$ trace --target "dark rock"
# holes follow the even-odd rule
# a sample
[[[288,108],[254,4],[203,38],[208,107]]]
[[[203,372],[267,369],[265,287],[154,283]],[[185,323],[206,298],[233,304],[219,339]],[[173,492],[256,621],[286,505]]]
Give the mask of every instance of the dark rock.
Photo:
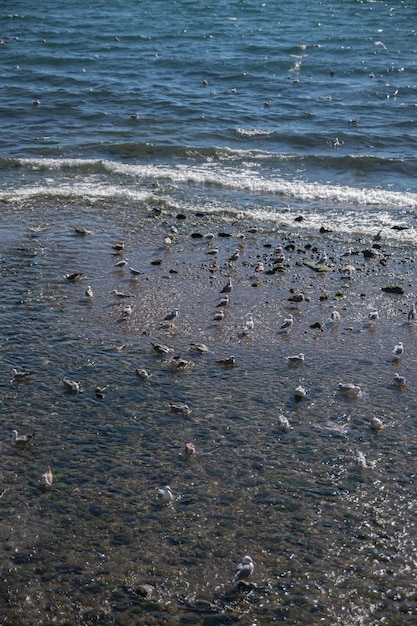
[[[367,250],[363,250],[363,255],[365,259],[377,258],[378,257],[378,253],[376,250],[372,249],[365,249]]]
[[[391,286],[384,287],[383,286],[382,291],[386,293],[398,294],[402,295],[405,293],[404,288],[398,285],[389,285]]]

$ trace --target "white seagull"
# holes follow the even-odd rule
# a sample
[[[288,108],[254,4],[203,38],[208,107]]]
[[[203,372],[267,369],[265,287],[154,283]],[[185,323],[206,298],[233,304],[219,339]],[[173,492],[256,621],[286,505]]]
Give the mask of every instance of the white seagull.
[[[288,418],[282,414],[281,413],[278,417],[278,427],[281,431],[286,432],[290,432],[291,428]]]
[[[229,305],[230,301],[230,299],[228,295],[226,293],[226,295],[222,297],[216,305],[216,307],[223,307]]]
[[[286,357],[287,359],[287,363],[290,364],[300,364],[304,363],[305,357],[303,353],[299,353],[298,355],[291,355]]]
[[[167,354],[175,352],[173,348],[167,346],[167,345],[156,342],[151,341],[152,346],[154,350],[160,354]]]
[[[163,318],[164,320],[165,321],[172,322],[177,318],[178,314],[178,310],[179,309],[175,308],[168,314]]]
[[[408,313],[408,322],[410,323],[416,319],[417,315],[415,304],[413,303],[410,308],[410,309]]]
[[[167,485],[162,488],[158,490],[158,495],[161,500],[166,503],[168,503],[172,501],[174,496],[170,487],[170,486]]]
[[[243,328],[243,334],[245,335],[247,334],[254,329],[254,321],[252,316],[249,316]]]
[[[361,394],[361,387],[357,385],[355,385],[351,383],[339,383],[338,388],[339,392],[344,394],[353,396],[357,396]]]
[[[400,359],[404,351],[403,343],[400,340],[394,347],[392,351],[393,359],[395,361]]]
[[[18,431],[13,429],[11,437],[11,445],[15,447],[24,447],[29,444],[31,440],[34,436],[34,434],[24,435],[18,435]]]
[[[398,373],[395,373],[393,379],[393,384],[401,388],[406,387],[407,383],[407,382],[406,378]]]
[[[234,582],[238,583],[242,580],[248,578],[253,573],[254,569],[254,562],[250,556],[244,556],[241,562],[237,567],[233,579]]]
[[[42,475],[40,479],[40,482],[43,487],[48,487],[52,485],[53,481],[53,474],[51,469],[50,466],[49,466],[47,471],[43,474]]]
[[[294,319],[292,314],[289,314],[287,319],[286,317],[281,325],[281,329],[287,332],[287,334],[290,330],[294,322]]]
[[[370,424],[370,428],[377,434],[380,430],[381,431],[383,427],[383,423],[380,418],[379,418],[375,416],[371,419],[369,426]]]
[[[172,413],[185,415],[189,415],[192,411],[188,405],[184,404],[178,404],[170,403],[170,412]]]
[[[62,378],[62,382],[65,388],[73,393],[78,393],[80,390],[80,384],[77,382],[70,379],[66,377]]]
[[[228,282],[223,288],[220,292],[221,293],[229,293],[231,292],[233,287],[232,286],[232,282],[230,276],[228,279]]]
[[[142,368],[136,368],[135,372],[136,376],[144,380],[148,380],[151,376],[152,375],[148,373],[146,369]]]

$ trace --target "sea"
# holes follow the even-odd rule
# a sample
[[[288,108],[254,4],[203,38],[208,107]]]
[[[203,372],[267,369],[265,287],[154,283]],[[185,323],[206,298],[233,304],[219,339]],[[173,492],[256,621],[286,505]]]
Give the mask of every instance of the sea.
[[[347,249],[381,234],[385,243],[408,258],[395,266],[395,280],[404,269],[412,299],[416,283],[412,255],[417,239],[417,5],[412,0],[122,0],[6,1],[1,2],[0,195],[1,360],[3,364],[0,405],[2,420],[0,485],[1,531],[0,625],[146,624],[265,625],[284,622],[293,625],[396,626],[417,624],[415,496],[416,407],[412,392],[416,365],[414,329],[398,320],[398,300],[374,301],[386,311],[386,321],[365,333],[372,350],[365,348],[356,312],[347,337],[333,334],[324,354],[339,354],[341,361],[326,368],[314,347],[321,338],[305,339],[316,361],[302,373],[278,362],[267,334],[272,314],[281,317],[290,310],[268,310],[273,296],[261,306],[251,290],[251,311],[264,319],[263,338],[240,342],[202,327],[196,311],[190,310],[187,329],[177,335],[169,326],[156,337],[163,342],[208,339],[245,362],[241,369],[202,365],[173,375],[163,358],[153,354],[145,331],[178,304],[180,288],[171,286],[180,262],[166,276],[159,268],[167,236],[175,238],[180,224],[194,223],[201,233],[224,231],[242,219],[272,239],[279,232],[316,241],[320,229]],[[127,290],[146,306],[146,325],[125,328],[104,277],[120,257],[109,254],[115,242],[130,242],[129,263],[151,262],[145,291],[122,273],[113,274],[111,288]],[[386,388],[395,370],[385,362],[382,380],[374,360],[401,339],[408,348],[408,389]],[[362,398],[339,398],[329,377],[336,372],[371,388]],[[246,553],[254,559],[256,569],[246,583],[233,584],[233,572]],[[30,446],[12,450],[9,440],[12,428],[35,435]],[[312,396],[298,405],[288,399],[292,383],[306,384]],[[370,456],[369,473],[350,467],[359,446]],[[283,410],[293,422],[291,431],[283,435],[272,420]],[[176,499],[167,505],[158,502],[158,488],[170,483]],[[365,424],[377,414],[389,425],[377,437]],[[189,417],[169,412],[168,401],[191,404]],[[62,377],[80,381],[81,393],[64,391]],[[51,489],[38,485],[49,464],[55,476]],[[153,378],[143,382],[134,376],[136,366],[150,368]],[[188,438],[197,446],[195,458],[184,458],[183,445]],[[62,276],[84,271],[89,279],[70,284]],[[83,293],[88,281],[99,296],[86,304]],[[29,368],[33,373],[24,379],[13,378],[12,368]],[[76,227],[102,233],[100,239],[73,233]],[[289,336],[284,338],[284,350],[304,350]],[[345,306],[357,306],[362,294],[352,291]],[[323,301],[335,286],[321,283]],[[204,309],[211,297],[207,290],[198,300]],[[145,220],[152,239],[140,237]],[[170,219],[157,222],[160,211]]]

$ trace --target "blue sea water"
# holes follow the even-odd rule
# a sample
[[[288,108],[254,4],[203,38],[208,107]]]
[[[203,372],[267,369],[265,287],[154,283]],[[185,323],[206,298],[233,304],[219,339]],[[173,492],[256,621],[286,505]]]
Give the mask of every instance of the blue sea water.
[[[417,200],[416,173],[417,39],[415,3],[405,0],[389,3],[377,0],[314,0],[310,2],[206,1],[141,1],[38,3],[30,1],[3,2],[1,16],[2,92],[0,120],[2,130],[0,192],[3,198],[55,197],[152,201],[159,198],[174,208],[212,212],[242,211],[259,219],[291,222],[296,215],[304,215],[303,229],[316,228],[325,222],[337,231],[358,235],[384,227],[396,238],[414,240]],[[397,224],[408,226],[408,232],[391,230]]]

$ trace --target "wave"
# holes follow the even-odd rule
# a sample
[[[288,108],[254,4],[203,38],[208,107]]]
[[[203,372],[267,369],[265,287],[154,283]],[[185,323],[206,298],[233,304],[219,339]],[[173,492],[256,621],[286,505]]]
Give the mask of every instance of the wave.
[[[181,162],[132,164],[109,160],[93,159],[0,159],[0,167],[12,169],[22,168],[33,173],[33,177],[14,178],[12,182],[1,187],[3,197],[28,197],[32,194],[83,197],[121,197],[141,199],[149,193],[149,186],[160,186],[165,192],[168,185],[171,194],[180,186],[183,194],[188,186],[190,193],[195,193],[195,188],[225,191],[258,196],[261,201],[267,202],[268,198],[278,198],[282,201],[295,201],[308,204],[321,203],[349,208],[353,206],[358,208],[379,207],[396,210],[417,210],[417,194],[409,192],[400,192],[368,187],[356,187],[317,182],[309,182],[299,178],[283,177],[278,169],[268,168],[251,153],[246,153],[245,159],[240,159],[238,166],[234,159],[229,163],[206,160],[198,164],[193,159],[191,163]]]

